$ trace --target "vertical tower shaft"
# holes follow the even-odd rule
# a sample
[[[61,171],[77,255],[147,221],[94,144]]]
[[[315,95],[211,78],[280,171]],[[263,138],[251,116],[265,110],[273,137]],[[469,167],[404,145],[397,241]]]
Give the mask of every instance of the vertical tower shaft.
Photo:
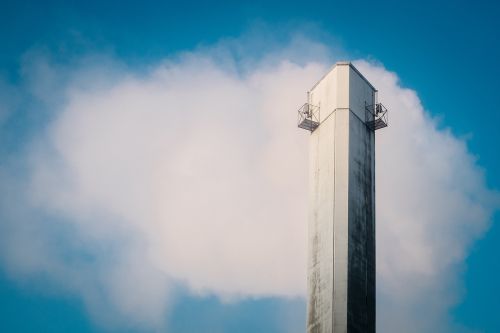
[[[310,137],[309,242],[308,281],[308,318],[307,329],[308,333],[375,333],[375,141],[374,130],[368,124],[371,119],[366,110],[368,105],[375,105],[376,90],[357,70],[351,63],[342,62],[337,64],[308,92],[308,104],[319,109],[319,122],[313,130]]]

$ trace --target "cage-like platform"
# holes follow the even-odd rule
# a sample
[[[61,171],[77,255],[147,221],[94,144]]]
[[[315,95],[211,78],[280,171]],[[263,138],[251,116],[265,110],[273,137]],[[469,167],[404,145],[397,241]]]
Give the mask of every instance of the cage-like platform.
[[[318,106],[314,106],[310,104],[306,103],[298,110],[298,127],[308,130],[311,132],[315,130],[319,126],[320,122],[320,110]]]
[[[372,130],[377,130],[388,126],[388,110],[380,103],[365,106],[366,116],[366,125]]]

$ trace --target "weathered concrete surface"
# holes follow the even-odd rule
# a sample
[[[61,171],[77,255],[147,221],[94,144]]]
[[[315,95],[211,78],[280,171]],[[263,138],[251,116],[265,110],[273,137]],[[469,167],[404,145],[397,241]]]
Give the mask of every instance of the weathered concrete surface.
[[[365,124],[365,103],[374,104],[376,91],[350,63],[337,63],[332,70],[313,87],[309,94],[309,103],[320,107],[320,126],[311,134],[310,147],[309,257],[308,268],[308,333],[352,333],[357,332],[370,333],[375,332],[375,193],[374,134]]]

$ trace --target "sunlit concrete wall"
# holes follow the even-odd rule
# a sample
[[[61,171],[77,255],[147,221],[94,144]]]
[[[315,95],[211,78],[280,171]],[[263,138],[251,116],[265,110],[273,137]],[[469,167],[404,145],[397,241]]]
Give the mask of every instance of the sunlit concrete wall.
[[[308,95],[308,102],[320,108],[321,125],[310,135],[310,186],[308,288],[308,333],[375,332],[375,195],[374,132],[365,125],[365,104],[374,104],[376,91],[351,63],[343,62],[335,65],[311,90]]]

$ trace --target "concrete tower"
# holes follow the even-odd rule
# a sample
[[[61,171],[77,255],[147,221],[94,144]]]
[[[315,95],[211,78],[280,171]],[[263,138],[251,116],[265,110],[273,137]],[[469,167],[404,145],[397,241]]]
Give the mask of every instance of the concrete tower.
[[[299,111],[299,127],[311,131],[310,142],[309,234],[308,283],[308,310],[307,333],[375,333],[375,143],[375,130],[387,126],[386,109],[376,101],[376,90],[350,62],[338,62],[308,93],[308,101]]]

